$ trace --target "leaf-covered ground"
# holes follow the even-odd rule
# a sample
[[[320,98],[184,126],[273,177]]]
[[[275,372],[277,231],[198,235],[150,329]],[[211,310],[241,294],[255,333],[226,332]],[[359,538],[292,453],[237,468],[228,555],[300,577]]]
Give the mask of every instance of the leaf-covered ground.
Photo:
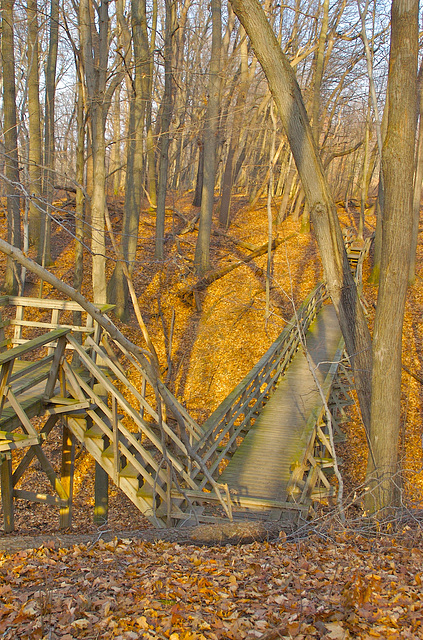
[[[423,609],[421,532],[406,528],[395,537],[366,538],[356,534],[311,535],[288,543],[284,536],[273,542],[257,542],[241,546],[203,547],[158,541],[154,543],[117,539],[107,543],[100,541],[92,546],[77,545],[67,549],[44,548],[3,557],[0,564],[0,637],[6,640],[17,638],[56,640],[111,638],[124,640],[167,638],[171,640],[266,639],[293,639],[324,638],[338,640],[349,638],[423,639]]]

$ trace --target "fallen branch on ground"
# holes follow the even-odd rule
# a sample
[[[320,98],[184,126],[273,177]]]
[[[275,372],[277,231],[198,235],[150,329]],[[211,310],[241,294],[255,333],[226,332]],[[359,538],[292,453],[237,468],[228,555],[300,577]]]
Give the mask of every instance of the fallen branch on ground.
[[[245,258],[219,269],[211,271],[188,288],[183,289],[180,293],[180,295],[184,300],[189,301],[191,297],[195,297],[195,294],[206,289],[211,284],[236,269],[250,262],[256,258],[266,253],[268,249],[268,243],[266,242]],[[297,234],[293,233],[285,238],[281,239],[276,238],[272,243],[271,249],[273,251],[279,246],[287,241]]]
[[[405,371],[412,377],[421,384],[423,384],[423,378],[417,374],[413,373],[407,366],[403,365],[402,364],[402,369]]]

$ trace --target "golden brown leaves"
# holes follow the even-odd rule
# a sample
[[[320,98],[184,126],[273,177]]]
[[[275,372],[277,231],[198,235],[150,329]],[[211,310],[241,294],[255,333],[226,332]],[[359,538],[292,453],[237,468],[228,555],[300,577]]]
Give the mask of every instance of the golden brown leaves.
[[[371,540],[344,536],[324,541],[316,537],[300,540],[296,543],[254,543],[242,546],[210,547],[184,546],[162,542],[150,543],[126,540],[98,543],[93,547],[80,545],[68,550],[43,549],[4,557],[0,570],[0,636],[6,640],[21,638],[42,638],[68,640],[100,638],[194,640],[256,640],[325,638],[335,640],[353,638],[423,638],[421,614],[423,603],[420,574],[423,568],[423,555],[417,539],[415,549],[401,546],[401,540]]]

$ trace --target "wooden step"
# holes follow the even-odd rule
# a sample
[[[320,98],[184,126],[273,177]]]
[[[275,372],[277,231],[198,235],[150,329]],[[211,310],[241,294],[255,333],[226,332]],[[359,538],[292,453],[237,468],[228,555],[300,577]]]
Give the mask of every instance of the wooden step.
[[[104,433],[100,427],[96,425],[93,425],[93,426],[86,430],[85,432],[85,436],[89,438],[95,439],[99,439],[103,438],[104,434]]]
[[[40,444],[41,440],[40,436],[29,436],[25,434],[9,434],[12,436],[8,438],[1,436],[0,443],[0,452],[5,452],[13,450],[32,446]],[[4,434],[7,432],[0,432],[0,434]]]
[[[130,479],[138,479],[139,473],[131,463],[128,463],[119,473],[120,477]]]
[[[110,459],[114,459],[115,451],[114,447],[112,444],[105,449],[101,452],[102,457]]]
[[[92,405],[90,401],[81,401],[77,399],[59,396],[55,396],[47,401],[53,405],[47,408],[47,413],[51,415],[63,414],[64,416],[73,417],[85,416],[88,409],[94,409],[96,405]]]
[[[56,404],[65,406],[65,405],[69,406],[77,403],[81,401],[80,400],[70,397],[69,397],[57,395],[50,398],[49,397],[49,402],[53,404]]]
[[[257,508],[274,508],[300,510],[308,509],[308,506],[284,501],[267,499],[266,498],[231,495],[231,501],[234,507]],[[215,492],[206,493],[200,490],[193,490],[187,489],[185,492],[186,496],[195,500],[201,500],[205,502],[220,502],[219,498]],[[184,499],[184,495],[177,491],[171,491],[172,498]],[[222,497],[225,501],[225,493],[222,491]]]
[[[136,493],[138,498],[139,497],[145,499],[153,499],[153,490],[151,486],[145,483],[138,489]]]

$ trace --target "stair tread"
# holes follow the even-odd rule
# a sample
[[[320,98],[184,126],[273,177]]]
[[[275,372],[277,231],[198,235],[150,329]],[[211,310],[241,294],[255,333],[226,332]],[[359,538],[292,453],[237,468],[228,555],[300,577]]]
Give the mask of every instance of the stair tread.
[[[85,431],[85,435],[86,437],[95,438],[102,438],[104,434],[100,427],[99,428],[96,424]]]
[[[120,476],[126,478],[138,478],[139,473],[134,466],[130,463],[128,463],[120,472]]]
[[[54,396],[50,398],[49,397],[49,402],[53,404],[65,405],[69,405],[78,404],[85,401],[69,397],[59,396]]]

